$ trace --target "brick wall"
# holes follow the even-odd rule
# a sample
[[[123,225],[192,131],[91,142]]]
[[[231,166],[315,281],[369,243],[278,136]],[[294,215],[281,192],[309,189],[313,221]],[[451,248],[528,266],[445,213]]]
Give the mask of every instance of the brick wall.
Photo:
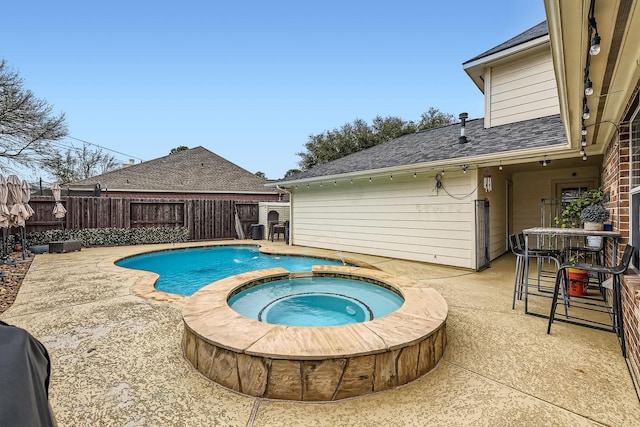
[[[630,133],[629,122],[633,114],[637,109],[640,102],[640,80],[619,123],[619,136],[614,134],[614,138],[610,141],[604,156],[602,177],[604,190],[610,194],[610,200],[607,206],[612,214],[611,221],[617,231],[622,234],[620,249],[617,255],[621,255],[630,235],[630,197],[629,193],[630,185]],[[640,377],[640,272],[630,270],[623,278],[621,290],[627,352],[631,367],[635,374],[636,388]]]
[[[141,198],[164,199],[204,200],[224,200],[247,201],[255,202],[262,201],[289,201],[282,199],[289,195],[274,193],[252,194],[236,193],[172,193],[140,192],[115,192],[103,191],[100,197],[131,198],[139,199]]]

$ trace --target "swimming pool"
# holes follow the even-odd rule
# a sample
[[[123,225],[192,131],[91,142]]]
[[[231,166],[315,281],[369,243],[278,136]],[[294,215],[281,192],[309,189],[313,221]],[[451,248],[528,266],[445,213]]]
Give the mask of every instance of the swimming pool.
[[[233,245],[235,246],[222,246],[179,249],[155,252],[133,256],[117,261],[116,265],[123,267],[154,272],[160,275],[155,285],[156,290],[182,295],[189,296],[204,286],[215,281],[238,274],[250,271],[276,267],[281,267],[293,272],[300,272],[311,271],[312,265],[342,265],[342,262],[320,258],[261,254],[257,246]]]
[[[369,282],[338,277],[310,277],[289,278],[260,284],[240,291],[229,298],[228,303],[231,308],[243,315],[266,323],[296,326],[334,326],[367,321],[387,315],[401,306],[404,300],[398,293],[384,287]]]

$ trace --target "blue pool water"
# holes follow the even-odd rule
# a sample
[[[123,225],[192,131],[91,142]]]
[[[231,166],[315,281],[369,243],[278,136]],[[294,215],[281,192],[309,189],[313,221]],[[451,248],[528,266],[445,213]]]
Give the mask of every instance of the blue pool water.
[[[309,257],[289,256],[278,256],[261,254],[256,246],[219,246],[215,247],[181,249],[144,254],[126,258],[116,262],[117,266],[155,272],[161,275],[155,285],[156,289],[167,292],[189,296],[207,284],[234,275],[254,270],[277,267],[281,267],[293,272],[311,271],[312,265],[342,265],[342,262]]]
[[[303,277],[269,282],[249,288],[231,297],[228,302],[233,309],[242,315],[268,323],[296,326],[333,326],[361,322],[381,317],[398,309],[405,302],[400,295],[384,287],[369,283],[350,279],[329,277]]]

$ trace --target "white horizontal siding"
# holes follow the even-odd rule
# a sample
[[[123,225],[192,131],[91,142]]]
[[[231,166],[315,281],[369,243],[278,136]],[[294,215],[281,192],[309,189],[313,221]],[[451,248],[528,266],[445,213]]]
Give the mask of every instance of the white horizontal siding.
[[[550,51],[535,56],[507,64],[494,67],[490,71],[490,85],[487,95],[487,106],[489,110],[487,115],[490,119],[490,126],[494,126],[542,117],[559,113],[559,99]]]
[[[436,193],[434,175],[415,178],[409,174],[392,180],[357,181],[352,184],[345,182],[333,183],[294,190],[292,206],[292,238],[294,244],[299,245],[393,257],[472,268],[473,240],[473,196],[458,200],[448,195],[441,189]],[[443,181],[448,193],[463,196],[472,192],[476,184],[470,176],[459,174],[447,174]]]
[[[506,240],[507,227],[506,220],[507,216],[506,183],[507,178],[505,173],[501,172],[496,168],[492,168],[488,170],[492,177],[492,192],[485,192],[481,186],[479,197],[489,199],[490,203],[490,245],[489,252],[491,261],[507,251]],[[483,179],[482,174],[478,178]]]

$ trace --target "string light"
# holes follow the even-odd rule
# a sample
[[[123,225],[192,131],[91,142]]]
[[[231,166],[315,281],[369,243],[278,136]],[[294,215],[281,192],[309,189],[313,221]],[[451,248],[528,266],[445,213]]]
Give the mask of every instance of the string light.
[[[594,90],[593,89],[593,85],[590,79],[587,76],[587,79],[585,83],[585,87],[584,92],[586,96],[590,96],[593,95]]]
[[[499,166],[499,170],[502,171],[503,169],[502,162],[500,159]]]
[[[390,178],[390,180],[393,180],[393,175],[391,175]]]

